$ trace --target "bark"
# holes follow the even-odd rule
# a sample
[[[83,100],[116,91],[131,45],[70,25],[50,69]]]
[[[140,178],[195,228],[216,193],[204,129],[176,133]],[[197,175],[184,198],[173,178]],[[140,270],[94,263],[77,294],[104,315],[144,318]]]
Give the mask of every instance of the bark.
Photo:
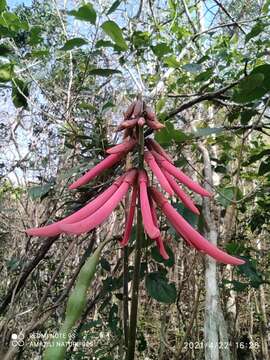
[[[218,360],[221,358],[224,360],[230,360],[230,355],[228,345],[228,338],[226,325],[219,302],[218,279],[216,262],[207,256],[206,260],[205,277],[206,296],[205,303],[204,339],[205,343],[205,360]],[[218,231],[210,210],[211,204],[209,198],[204,198],[203,203],[203,212],[207,229],[206,234],[208,239],[213,245],[217,245]],[[199,148],[203,156],[205,178],[206,182],[205,187],[207,191],[212,191],[211,185],[213,182],[213,177],[209,153],[207,149],[203,144],[199,144]],[[219,341],[221,344],[222,351],[219,351]]]

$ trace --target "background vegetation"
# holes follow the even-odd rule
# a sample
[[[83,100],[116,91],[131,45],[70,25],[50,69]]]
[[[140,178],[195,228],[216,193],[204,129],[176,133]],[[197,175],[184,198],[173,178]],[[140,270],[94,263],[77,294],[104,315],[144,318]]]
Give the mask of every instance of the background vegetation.
[[[98,1],[94,2],[33,0],[26,5],[0,0],[0,130],[1,142],[0,165],[0,241],[1,267],[0,304],[1,358],[40,359],[46,337],[58,330],[64,314],[67,297],[86,258],[102,239],[114,239],[104,253],[82,318],[74,331],[74,343],[68,355],[68,359],[122,359],[125,351],[125,338],[123,328],[123,278],[132,278],[132,244],[130,250],[128,269],[123,270],[123,254],[117,242],[123,234],[123,205],[118,209],[103,226],[82,237],[63,236],[45,239],[26,237],[25,229],[59,219],[80,207],[108,185],[121,169],[115,168],[75,193],[67,190],[67,184],[104,157],[106,148],[120,140],[115,130],[127,105],[139,92],[153,107],[166,128],[156,135],[156,139],[173,154],[177,164],[196,180],[210,184],[215,195],[210,204],[194,197],[203,214],[199,218],[192,215],[174,200],[174,205],[198,229],[229,252],[246,258],[247,264],[236,268],[218,265],[218,276],[211,262],[187,246],[164,221],[163,225],[171,259],[164,263],[151,245],[144,244],[137,344],[137,359],[269,359],[269,299],[270,148],[269,143],[270,113],[269,0],[210,1],[184,0]],[[215,333],[221,344],[220,349],[205,351],[205,341]],[[22,346],[14,346],[13,333],[23,335]]]

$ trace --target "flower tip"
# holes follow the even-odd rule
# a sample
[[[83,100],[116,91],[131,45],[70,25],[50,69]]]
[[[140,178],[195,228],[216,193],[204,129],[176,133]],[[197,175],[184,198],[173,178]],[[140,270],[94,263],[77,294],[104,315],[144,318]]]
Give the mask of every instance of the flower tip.
[[[35,236],[35,230],[37,229],[34,228],[30,228],[32,229],[26,229],[25,231],[28,236]]]
[[[161,256],[162,256],[164,260],[169,260],[169,257],[167,253],[162,253]]]
[[[246,263],[246,261],[242,259],[238,258],[236,258],[236,262],[235,265],[242,265]]]
[[[74,184],[70,184],[72,185],[69,185],[68,189],[71,190],[76,189],[76,185]]]

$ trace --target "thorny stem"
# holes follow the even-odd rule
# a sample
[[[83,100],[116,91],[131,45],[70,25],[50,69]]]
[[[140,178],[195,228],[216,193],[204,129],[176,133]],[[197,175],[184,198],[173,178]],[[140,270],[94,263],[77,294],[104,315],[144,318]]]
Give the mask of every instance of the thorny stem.
[[[144,231],[142,221],[141,209],[140,206],[139,196],[138,194],[137,215],[137,235],[135,249],[134,271],[133,278],[132,296],[131,303],[131,307],[130,320],[129,333],[128,350],[126,360],[134,360],[136,340],[137,321],[137,317],[139,296],[140,268],[141,264],[141,251],[142,243],[144,236]],[[144,155],[144,137],[143,128],[139,126],[139,149],[138,153],[139,161],[139,169],[143,169]]]

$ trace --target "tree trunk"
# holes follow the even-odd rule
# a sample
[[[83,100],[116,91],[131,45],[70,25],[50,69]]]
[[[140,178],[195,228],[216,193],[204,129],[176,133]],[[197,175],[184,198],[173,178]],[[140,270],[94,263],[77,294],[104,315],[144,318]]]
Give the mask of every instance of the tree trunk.
[[[230,360],[230,354],[229,350],[227,329],[222,310],[219,304],[218,278],[216,261],[206,256],[205,281],[206,294],[205,305],[204,338],[205,346],[205,360],[219,360],[221,355],[223,360]],[[213,245],[217,245],[218,231],[210,210],[210,198],[204,198],[203,203],[203,212],[206,224],[206,235],[208,239]],[[213,192],[211,186],[213,182],[213,178],[209,153],[207,149],[203,144],[199,144],[199,148],[203,156],[204,166],[204,173],[206,182],[205,187],[209,192]],[[221,344],[222,352],[219,351],[219,341]]]

